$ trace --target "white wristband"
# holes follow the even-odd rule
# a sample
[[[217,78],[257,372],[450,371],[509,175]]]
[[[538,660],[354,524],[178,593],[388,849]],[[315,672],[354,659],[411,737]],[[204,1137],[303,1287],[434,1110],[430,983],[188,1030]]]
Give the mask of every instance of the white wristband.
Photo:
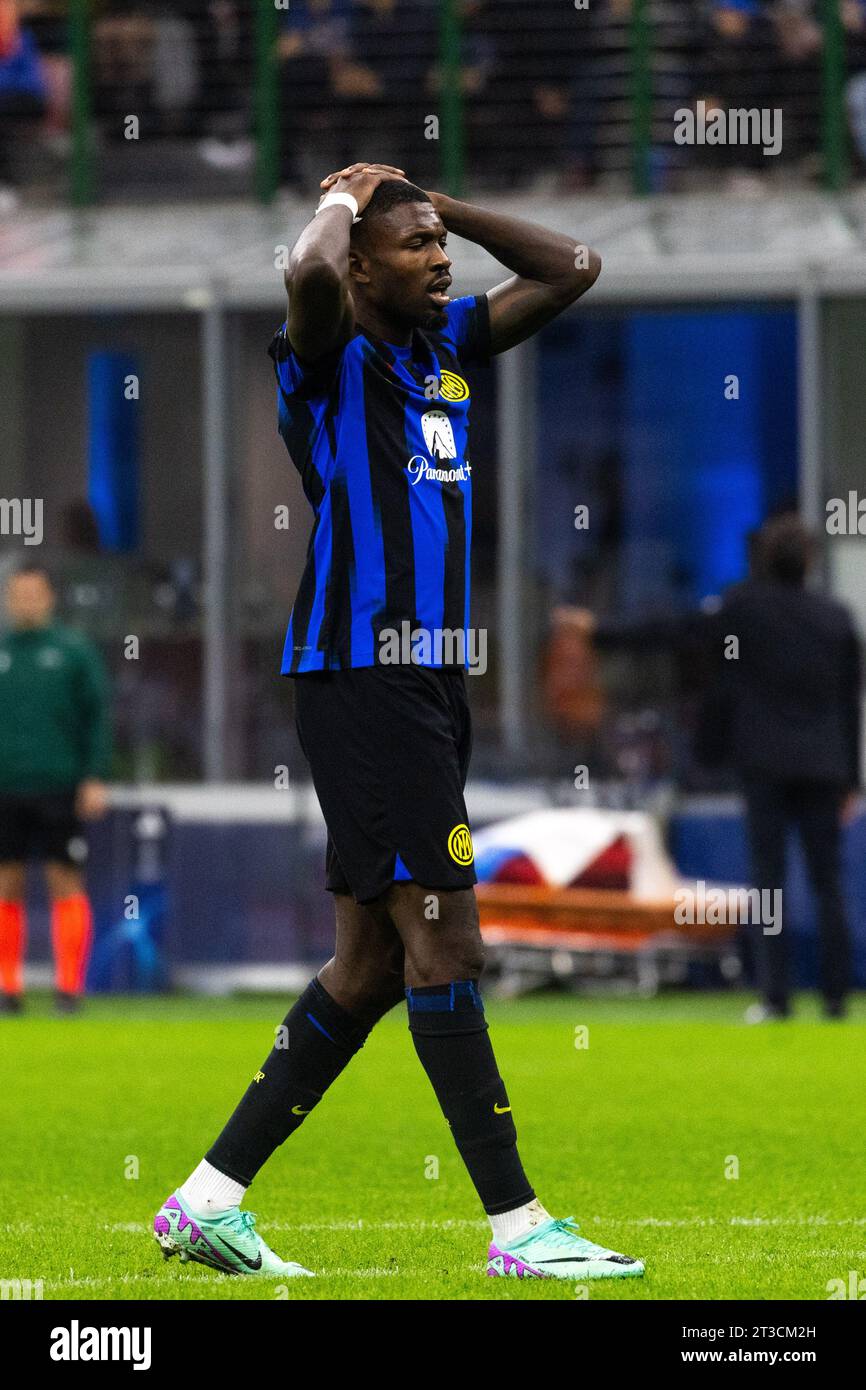
[[[353,222],[359,221],[357,200],[351,194],[344,192],[335,192],[326,195],[316,210],[316,215],[328,207],[338,205],[346,206],[352,214]]]

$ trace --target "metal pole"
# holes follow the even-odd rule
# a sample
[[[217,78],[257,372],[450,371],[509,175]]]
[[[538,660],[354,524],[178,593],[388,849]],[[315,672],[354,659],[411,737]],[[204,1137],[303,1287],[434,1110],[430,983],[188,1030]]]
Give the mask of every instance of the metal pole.
[[[225,781],[227,761],[229,664],[228,619],[228,491],[229,435],[227,334],[225,309],[215,290],[201,313],[201,326],[204,478],[203,483],[203,753],[204,779],[209,782]]]
[[[650,164],[652,137],[652,94],[651,39],[646,0],[632,0],[632,12],[630,26],[631,65],[630,69],[631,87],[630,95],[632,127],[632,179],[634,192],[641,196],[647,195],[651,189]]]
[[[92,92],[90,76],[90,31],[89,0],[70,0],[69,17],[72,66],[71,121],[72,147],[70,170],[70,196],[74,207],[88,206],[93,201],[93,181],[91,127]]]
[[[254,96],[256,143],[256,168],[255,173],[256,195],[261,202],[268,203],[275,197],[279,186],[280,144],[280,123],[277,43],[279,34],[278,13],[275,0],[256,0],[255,32],[256,36],[256,58],[254,84]]]
[[[497,358],[498,524],[497,571],[498,668],[500,723],[503,745],[509,753],[520,753],[527,747],[527,716],[530,708],[529,671],[534,633],[530,631],[527,585],[532,534],[531,488],[536,462],[535,412],[537,376],[537,342],[533,338]]]
[[[847,180],[847,152],[844,91],[845,83],[845,37],[842,23],[839,0],[822,0],[824,39],[823,45],[822,102],[822,128],[825,184],[829,190],[839,190]]]
[[[440,21],[440,63],[442,86],[440,96],[440,145],[442,187],[451,197],[462,197],[464,185],[464,156],[465,138],[462,87],[461,83],[462,29],[458,0],[441,0]]]

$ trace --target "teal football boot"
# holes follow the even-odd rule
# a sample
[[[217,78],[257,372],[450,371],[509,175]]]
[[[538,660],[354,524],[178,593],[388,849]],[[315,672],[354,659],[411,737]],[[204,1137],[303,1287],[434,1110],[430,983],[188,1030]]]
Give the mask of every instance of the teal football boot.
[[[313,1277],[312,1272],[297,1263],[282,1261],[255,1231],[254,1214],[236,1207],[214,1218],[193,1215],[185,1206],[179,1192],[175,1192],[162,1206],[154,1221],[154,1235],[166,1259],[179,1254],[181,1262],[195,1261],[229,1274],[287,1278],[300,1276]]]

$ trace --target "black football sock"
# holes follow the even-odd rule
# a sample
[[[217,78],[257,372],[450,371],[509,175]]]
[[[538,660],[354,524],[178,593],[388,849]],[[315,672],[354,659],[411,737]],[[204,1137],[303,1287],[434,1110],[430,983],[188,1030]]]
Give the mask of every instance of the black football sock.
[[[406,988],[409,1024],[417,1054],[429,1078],[463,1160],[488,1215],[500,1214],[533,1200],[535,1194],[526,1177],[517,1150],[517,1135],[505,1087],[499,1074],[476,981],[471,980],[430,987]]]
[[[312,980],[286,1017],[275,1046],[249,1086],[216,1142],[204,1157],[213,1167],[234,1180],[248,1186],[267,1159],[299,1126],[365,1041],[370,1030],[335,1002],[316,978]]]

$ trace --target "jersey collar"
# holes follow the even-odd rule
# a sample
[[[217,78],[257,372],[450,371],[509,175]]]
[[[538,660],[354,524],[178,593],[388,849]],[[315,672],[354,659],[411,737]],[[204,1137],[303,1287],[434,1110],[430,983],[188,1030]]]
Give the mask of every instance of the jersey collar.
[[[432,366],[435,362],[435,357],[429,340],[420,328],[413,328],[409,356],[400,356],[394,351],[395,346],[380,338],[358,323],[357,329],[373,346],[379,355],[383,357],[391,369],[395,371],[401,366],[420,385],[425,385]]]

